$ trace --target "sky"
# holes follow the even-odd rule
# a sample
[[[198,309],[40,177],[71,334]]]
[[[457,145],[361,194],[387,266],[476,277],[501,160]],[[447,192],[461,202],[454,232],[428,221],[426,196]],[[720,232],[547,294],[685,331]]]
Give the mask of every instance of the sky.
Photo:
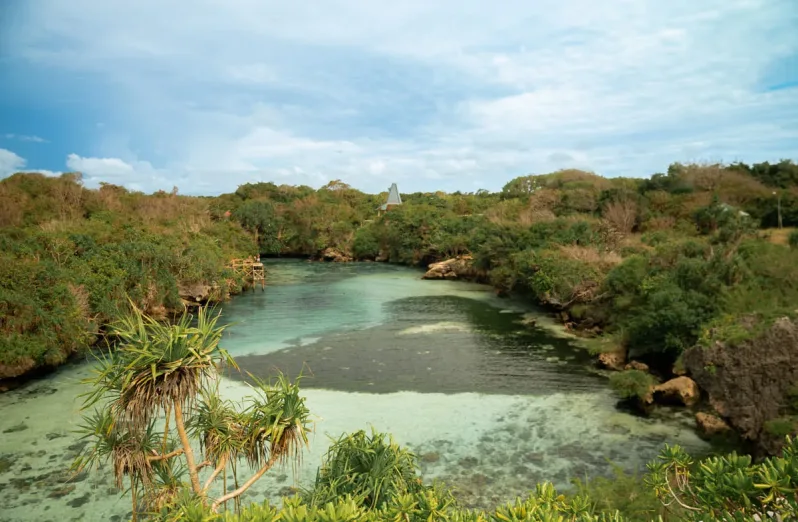
[[[402,192],[497,190],[514,177],[576,167],[608,176],[644,176],[665,171],[671,162],[755,162],[798,157],[798,1],[794,0],[456,0],[319,0],[304,2],[265,0],[5,0],[0,3],[0,178],[17,171],[81,172],[88,187],[108,182],[147,192],[175,187],[183,194],[220,194],[248,182],[269,181],[318,187],[336,178],[367,192],[381,192],[395,181]]]

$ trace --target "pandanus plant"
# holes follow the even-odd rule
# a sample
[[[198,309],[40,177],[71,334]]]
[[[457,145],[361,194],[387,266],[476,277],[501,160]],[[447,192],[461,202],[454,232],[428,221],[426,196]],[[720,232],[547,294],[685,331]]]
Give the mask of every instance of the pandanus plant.
[[[93,375],[85,381],[92,387],[84,396],[84,410],[93,409],[92,413],[85,415],[81,430],[90,443],[75,462],[74,468],[79,470],[113,460],[117,485],[121,488],[125,476],[130,480],[135,520],[138,486],[143,486],[145,499],[155,509],[168,503],[168,497],[179,490],[184,468],[188,476],[191,490],[201,503],[210,503],[214,511],[223,503],[239,497],[276,463],[299,458],[302,444],[307,444],[309,414],[297,384],[280,375],[275,386],[254,378],[253,394],[246,408],[240,411],[218,395],[219,369],[224,364],[237,369],[235,362],[219,345],[225,327],[218,325],[219,315],[200,308],[195,318],[187,312],[173,324],[161,323],[131,305],[133,312],[110,326],[109,331],[118,341],[114,349],[99,356]],[[242,459],[256,469],[251,477],[238,487],[236,465]],[[224,494],[214,502],[207,499],[213,483],[222,474]],[[227,492],[226,469],[232,467],[236,476],[236,489]],[[199,473],[206,465],[214,469],[203,485],[200,481]],[[204,460],[197,463],[191,439],[198,441]],[[170,420],[174,421],[177,439],[173,437]]]

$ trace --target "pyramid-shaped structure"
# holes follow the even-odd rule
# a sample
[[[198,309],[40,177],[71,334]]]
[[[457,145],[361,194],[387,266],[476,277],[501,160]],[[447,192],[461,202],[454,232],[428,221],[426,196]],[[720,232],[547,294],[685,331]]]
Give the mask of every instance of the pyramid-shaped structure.
[[[380,210],[387,210],[390,206],[401,205],[402,201],[398,189],[397,185],[398,184],[394,183],[390,186],[387,202],[380,207]]]

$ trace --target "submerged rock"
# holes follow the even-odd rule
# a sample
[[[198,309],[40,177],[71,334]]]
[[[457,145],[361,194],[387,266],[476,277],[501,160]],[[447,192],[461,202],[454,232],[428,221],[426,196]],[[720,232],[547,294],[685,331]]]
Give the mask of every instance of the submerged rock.
[[[76,485],[68,485],[61,488],[52,491],[46,496],[49,498],[60,498],[67,495],[71,493],[76,489]]]
[[[700,391],[697,383],[688,377],[682,376],[670,380],[656,386],[652,390],[654,400],[658,402],[669,403],[678,403],[687,406],[692,406],[697,403],[700,398]]]
[[[724,434],[729,432],[732,428],[722,419],[715,415],[703,412],[697,412],[695,416],[696,424],[701,433],[706,436],[711,437]]]
[[[91,500],[91,496],[89,493],[85,493],[85,494],[69,501],[67,503],[70,507],[77,508],[81,507],[87,503]]]
[[[440,459],[440,454],[436,452],[430,452],[423,454],[421,458],[422,462],[429,463],[434,463],[439,461]]]
[[[3,431],[4,434],[6,434],[24,431],[28,429],[28,426],[24,423],[20,423],[4,430]]]

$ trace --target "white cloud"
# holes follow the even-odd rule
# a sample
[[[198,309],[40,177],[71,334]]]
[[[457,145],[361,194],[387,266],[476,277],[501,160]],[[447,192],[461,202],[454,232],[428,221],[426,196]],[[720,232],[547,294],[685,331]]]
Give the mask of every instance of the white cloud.
[[[0,178],[6,177],[23,169],[26,163],[25,159],[19,156],[15,153],[9,150],[0,148]]]
[[[38,136],[34,135],[24,135],[9,133],[5,134],[5,139],[15,139],[20,141],[40,143],[49,143],[48,141]]]
[[[262,0],[109,3],[98,0],[45,0],[28,9],[28,21],[9,29],[15,57],[65,76],[90,73],[107,101],[93,149],[69,156],[67,164],[91,180],[167,189],[176,183],[183,192],[217,192],[247,181],[263,180],[318,185],[337,177],[366,190],[383,190],[392,180],[405,182],[403,190],[479,187],[497,189],[512,176],[573,166],[613,175],[645,175],[665,169],[670,161],[708,159],[759,161],[790,156],[798,139],[798,111],[793,90],[767,92],[760,80],[772,63],[798,52],[798,36],[786,15],[795,0],[704,0],[699,8],[694,0],[610,0],[600,4],[592,0],[508,0],[499,7],[477,0],[406,1],[393,3],[334,0],[308,5]]]
[[[9,150],[0,148],[0,179],[7,177],[18,172],[35,173],[39,173],[48,176],[56,176],[61,174],[61,172],[55,172],[50,170],[26,168],[27,162],[24,158]]]
[[[156,169],[147,161],[136,161],[129,163],[118,158],[82,157],[73,153],[67,156],[66,164],[69,170],[80,172],[83,176],[83,182],[88,187],[98,187],[101,181],[124,186],[130,189],[149,192],[157,190],[167,190],[172,188],[173,182],[168,179],[163,172]]]

